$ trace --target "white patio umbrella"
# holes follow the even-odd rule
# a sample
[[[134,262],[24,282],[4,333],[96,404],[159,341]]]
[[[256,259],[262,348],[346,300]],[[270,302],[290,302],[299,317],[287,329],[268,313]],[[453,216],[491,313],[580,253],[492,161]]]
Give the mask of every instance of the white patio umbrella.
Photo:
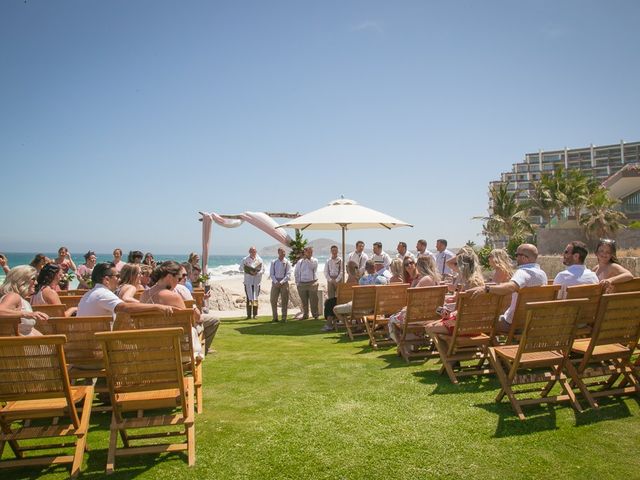
[[[324,207],[306,214],[279,226],[279,228],[293,228],[303,230],[342,230],[342,259],[343,281],[345,281],[345,230],[383,228],[388,229],[407,226],[414,227],[412,225],[380,212],[363,206],[352,200],[342,198],[333,201]]]

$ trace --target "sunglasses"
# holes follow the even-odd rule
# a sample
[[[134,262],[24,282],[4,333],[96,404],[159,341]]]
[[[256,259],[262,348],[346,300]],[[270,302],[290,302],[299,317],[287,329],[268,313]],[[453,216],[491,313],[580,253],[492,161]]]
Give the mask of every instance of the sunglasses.
[[[106,274],[105,277],[111,277],[120,278],[120,275],[118,274]]]
[[[416,263],[412,261],[408,261],[410,262],[406,262],[404,265],[405,268],[411,265],[413,265]]]

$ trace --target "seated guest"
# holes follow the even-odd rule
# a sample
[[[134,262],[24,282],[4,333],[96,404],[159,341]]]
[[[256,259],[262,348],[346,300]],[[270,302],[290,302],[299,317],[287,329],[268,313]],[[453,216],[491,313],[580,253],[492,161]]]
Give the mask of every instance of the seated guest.
[[[374,261],[375,266],[375,270],[379,275],[383,275],[388,278],[391,276],[389,270],[391,262],[391,258],[387,253],[383,251],[381,242],[373,242],[373,256],[369,259]]]
[[[389,279],[389,283],[404,283],[404,271],[403,262],[400,258],[396,258],[391,261],[390,268],[391,278]]]
[[[52,263],[44,266],[40,271],[37,278],[37,284],[35,288],[34,294],[31,298],[31,305],[35,306],[40,305],[62,305],[62,303],[56,289],[57,289],[62,275],[62,270],[59,265]],[[72,307],[65,310],[65,316],[70,317],[77,311],[77,307]]]
[[[137,302],[124,301],[115,295],[114,291],[118,284],[119,273],[117,273],[113,263],[98,263],[92,270],[91,279],[94,285],[92,289],[85,293],[79,302],[77,316],[99,316],[110,315],[114,316],[118,313],[138,313],[152,311],[156,311],[167,315],[172,313],[173,309],[169,306],[161,305],[150,305]]]
[[[156,262],[155,262],[153,254],[149,252],[147,252],[144,256],[142,263],[146,265],[148,265],[155,269],[156,266]]]
[[[439,285],[440,277],[436,269],[436,264],[434,258],[429,255],[424,255],[416,260],[415,265],[417,277],[412,281],[412,287],[422,287]]]
[[[78,289],[86,289],[90,288],[89,284],[92,277],[92,271],[98,261],[96,255],[93,251],[89,251],[84,255],[85,263],[78,266],[76,272],[79,284],[78,285]]]
[[[595,284],[599,282],[597,275],[592,271],[586,268],[584,263],[588,254],[587,246],[583,242],[577,241],[571,241],[566,247],[563,254],[563,264],[568,268],[558,273],[554,280],[553,284],[562,286],[557,298],[564,299],[566,296],[566,290],[568,286],[588,284]]]
[[[51,259],[50,259],[43,254],[39,253],[34,258],[30,263],[30,266],[36,269],[37,272],[41,272],[40,271],[46,264],[51,263]]]
[[[46,321],[49,316],[41,312],[33,312],[30,304],[28,300],[34,294],[36,282],[36,269],[30,266],[23,265],[14,267],[8,272],[4,281],[0,288],[0,317],[5,318],[19,316],[21,317],[21,321],[18,327],[18,333],[23,336],[37,336],[42,334],[35,329],[36,321]]]
[[[347,275],[347,279],[346,283],[351,284],[357,284],[360,276],[358,265],[355,261],[348,261],[346,268]]]
[[[633,279],[633,274],[628,270],[621,266],[617,257],[616,241],[609,239],[600,239],[596,249],[596,256],[599,264],[593,270],[596,274],[601,284],[607,289],[613,284],[626,282]]]
[[[191,273],[189,279],[193,287],[197,288],[201,286],[200,277],[202,270],[199,263],[200,262],[200,258],[198,254],[193,252],[188,255],[188,262],[191,266]]]
[[[185,282],[184,283],[185,287],[189,290],[189,292],[193,293],[193,286],[191,282],[192,266],[189,262],[184,262],[180,264],[185,270],[187,274],[187,277]]]
[[[154,269],[151,279],[154,285],[143,292],[140,301],[144,304],[152,304],[160,306],[164,305],[182,309],[186,308],[183,298],[175,290],[180,279],[181,267],[176,261],[165,261]],[[192,328],[192,342],[195,354],[200,357],[204,357],[196,329]],[[198,309],[194,307],[194,315],[196,323],[200,323],[200,313]]]
[[[493,249],[488,256],[488,261],[494,273],[493,274],[492,281],[497,284],[509,281],[514,273],[514,270],[511,259],[505,249]]]
[[[145,290],[151,287],[151,275],[153,270],[150,266],[146,265],[140,265],[139,282],[140,286],[139,290]]]
[[[141,268],[140,264],[130,264],[126,263],[119,272],[119,279],[118,286],[114,292],[118,297],[124,301],[139,303],[139,300],[134,297],[138,290],[142,290],[142,286],[140,284],[140,276]]]
[[[122,259],[123,251],[119,248],[117,248],[113,250],[113,262],[118,273],[121,271],[125,264],[125,263]]]
[[[142,263],[143,255],[144,254],[140,251],[135,250],[137,251],[130,251],[128,255],[128,258],[127,263],[131,263],[135,264]]]
[[[547,285],[547,275],[536,262],[538,255],[538,251],[534,244],[521,244],[517,249],[516,258],[517,268],[510,280],[496,285],[486,285],[483,287],[470,288],[474,296],[483,293],[493,293],[499,295],[512,294],[511,303],[503,315],[499,316],[498,329],[499,332],[508,332],[511,325],[518,296],[518,292],[521,288]]]

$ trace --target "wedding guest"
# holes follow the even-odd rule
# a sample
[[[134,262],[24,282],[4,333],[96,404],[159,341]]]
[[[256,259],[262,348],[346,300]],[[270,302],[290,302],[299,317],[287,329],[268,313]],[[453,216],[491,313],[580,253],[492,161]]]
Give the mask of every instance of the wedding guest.
[[[607,291],[612,284],[621,283],[631,280],[634,278],[632,273],[621,265],[617,257],[616,241],[611,239],[600,239],[596,248],[596,255],[598,263],[592,271],[596,274],[600,282]]]
[[[130,264],[126,263],[119,272],[119,279],[118,286],[114,292],[119,298],[126,302],[132,302],[139,303],[139,300],[135,298],[135,295],[138,290],[143,290],[140,280],[141,266],[140,264]]]
[[[309,319],[309,307],[311,307],[311,314],[315,320],[319,317],[318,292],[318,286],[317,271],[318,263],[317,259],[313,257],[313,248],[309,246],[304,248],[303,252],[303,256],[296,264],[294,274],[298,292],[300,297],[303,311],[302,320]]]
[[[123,251],[119,248],[117,248],[113,250],[113,259],[112,263],[114,263],[117,272],[121,271],[125,264],[125,263],[122,259]]]
[[[360,276],[359,271],[358,264],[352,260],[347,263],[346,269],[347,275],[347,279],[346,283],[351,284],[357,284]]]
[[[8,273],[10,269],[8,259],[5,255],[0,253],[0,268],[2,268],[2,271],[6,274]]]
[[[142,262],[143,264],[148,265],[155,269],[156,265],[156,262],[155,262],[153,254],[149,252],[145,253],[144,258]]]
[[[570,286],[600,283],[597,275],[592,271],[586,268],[584,263],[588,254],[587,245],[580,241],[571,241],[565,248],[563,255],[563,263],[567,268],[563,271],[559,272],[554,279],[554,285],[561,285],[561,289],[557,297],[563,300],[566,296],[566,289]]]
[[[488,262],[493,271],[492,281],[497,284],[509,281],[513,275],[514,271],[513,263],[506,250],[502,249],[493,249],[488,256]]]
[[[78,289],[87,289],[91,288],[89,285],[91,278],[93,269],[97,262],[97,257],[94,251],[89,251],[84,255],[85,263],[78,266],[76,272],[78,279]]]
[[[368,260],[368,255],[364,252],[365,244],[362,240],[357,241],[355,246],[355,250],[349,254],[347,261],[356,263],[358,267],[358,275],[361,276],[364,274],[366,261]]]
[[[128,255],[128,258],[127,263],[131,263],[135,264],[138,263],[142,263],[143,255],[144,254],[140,251],[135,250],[137,251],[130,251]]]
[[[389,278],[391,276],[389,271],[389,267],[391,263],[391,258],[387,253],[383,251],[381,242],[373,242],[373,254],[370,259],[374,261],[376,272]]]
[[[452,274],[451,268],[446,265],[447,261],[454,257],[454,253],[447,249],[448,243],[446,239],[438,239],[436,242],[436,249],[437,251],[435,255],[436,261],[437,269],[441,276],[444,277]]]
[[[37,279],[37,284],[35,288],[34,294],[31,298],[31,305],[35,306],[40,305],[63,305],[58,294],[60,281],[62,274],[62,270],[59,265],[52,263],[44,266],[39,273]],[[77,311],[77,307],[72,307],[65,310],[65,316],[71,316]]]
[[[391,278],[389,279],[389,283],[404,283],[404,272],[403,261],[398,258],[396,258],[391,261],[390,268]]]
[[[43,254],[39,253],[34,258],[30,263],[30,266],[36,269],[38,273],[46,264],[51,263],[51,259],[50,259]]]
[[[335,298],[337,294],[337,286],[342,280],[342,259],[338,255],[338,247],[334,245],[330,247],[331,255],[325,264],[324,273],[327,283],[327,298]]]
[[[202,270],[200,266],[200,257],[197,253],[193,252],[188,255],[188,262],[191,266],[191,270],[189,279],[194,287],[199,287],[201,282],[199,278]]]
[[[398,243],[397,248],[397,254],[396,258],[400,259],[403,261],[407,258],[415,259],[414,255],[409,251],[408,250],[406,242],[400,242]]]
[[[270,270],[270,278],[272,283],[270,295],[270,302],[272,310],[272,322],[278,322],[278,300],[280,300],[281,308],[281,320],[286,323],[289,298],[289,282],[292,268],[290,263],[286,256],[284,248],[280,247],[278,250],[278,258],[271,263]]]
[[[63,246],[59,248],[58,253],[58,257],[54,261],[55,264],[59,265],[61,270],[63,274],[67,274],[70,271],[75,272],[77,268],[71,257],[67,248]]]
[[[150,266],[146,265],[140,265],[139,281],[141,289],[144,290],[148,289],[151,285],[151,274],[153,270]]]
[[[33,312],[32,308],[28,300],[32,297],[35,291],[36,279],[37,272],[34,267],[23,265],[12,268],[9,272],[0,288],[0,317],[14,317],[19,315],[21,319],[18,329],[18,333],[23,336],[37,336],[42,334],[35,327],[37,321],[46,321],[49,316],[41,312]]]

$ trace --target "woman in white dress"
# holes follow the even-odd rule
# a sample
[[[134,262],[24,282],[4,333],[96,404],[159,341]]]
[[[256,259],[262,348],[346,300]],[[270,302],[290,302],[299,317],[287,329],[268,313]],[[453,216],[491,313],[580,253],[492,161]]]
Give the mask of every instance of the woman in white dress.
[[[49,317],[41,312],[33,312],[30,304],[28,300],[34,295],[37,275],[36,269],[30,266],[23,265],[12,268],[7,275],[4,282],[0,288],[0,317],[14,317],[19,315],[21,319],[18,329],[19,334],[23,336],[36,336],[42,334],[34,328],[37,321],[46,321]]]

